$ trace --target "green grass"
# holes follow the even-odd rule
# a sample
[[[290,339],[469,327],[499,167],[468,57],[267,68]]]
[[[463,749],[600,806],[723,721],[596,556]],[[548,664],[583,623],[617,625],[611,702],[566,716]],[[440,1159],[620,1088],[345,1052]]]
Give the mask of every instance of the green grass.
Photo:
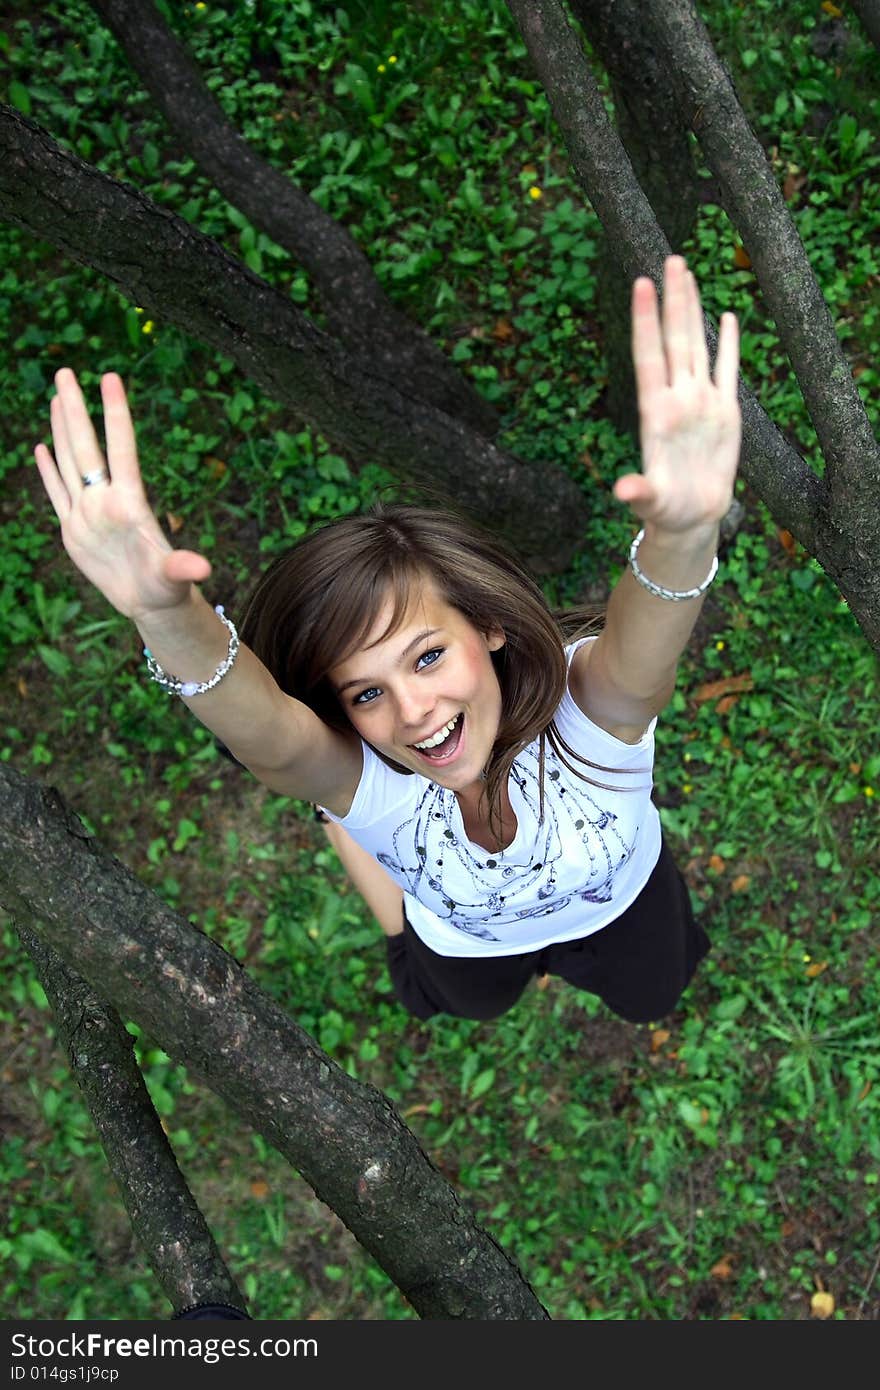
[[[0,361],[0,707],[0,758],[58,787],[106,845],[169,902],[224,944],[346,1069],[389,1093],[437,1164],[520,1265],[555,1319],[804,1318],[817,1288],[831,1290],[842,1318],[878,1317],[880,1130],[877,922],[878,749],[876,660],[819,565],[787,543],[744,482],[745,523],[724,561],[658,730],[657,803],[715,948],[678,1011],[656,1028],[629,1026],[556,980],[494,1024],[410,1020],[393,1001],[379,938],[303,805],[272,796],[218,758],[206,733],[144,677],[135,633],[71,572],[29,456],[46,427],[53,371],[69,362],[94,398],[100,373],[117,369],[130,385],[145,472],[159,515],[174,517],[176,543],[206,550],[215,568],[210,595],[234,613],[257,568],[314,521],[354,510],[389,480],[372,466],[357,472],[235,369],[17,230],[0,226],[0,317],[10,349]],[[245,5],[174,6],[175,22],[237,125],[361,240],[389,293],[432,331],[503,415],[505,443],[525,457],[556,460],[581,480],[592,511],[581,557],[549,590],[561,602],[619,572],[632,526],[609,489],[636,452],[604,419],[605,370],[596,307],[597,222],[573,185],[541,92],[502,4],[349,4],[346,11],[296,1],[262,4],[259,29]],[[4,1125],[0,1172],[8,1203],[0,1235],[0,1307],[16,1318],[167,1318],[168,1308],[108,1187],[102,1153],[56,1046],[43,995],[7,924],[0,1014]],[[777,34],[778,7],[766,0],[708,15],[782,180],[874,418],[879,350],[877,94],[865,41],[821,57],[815,39],[832,22],[799,0]],[[397,1290],[294,1173],[145,1036],[137,1042],[147,1081],[187,1176],[257,1317],[412,1318]],[[9,98],[79,153],[181,212],[314,312],[306,277],[198,176],[84,3],[12,6],[0,29]],[[735,233],[718,208],[705,207],[689,253],[710,310],[740,313],[746,375],[773,417],[819,469],[812,430],[751,274],[735,264]],[[726,702],[707,685],[744,676],[750,685]]]

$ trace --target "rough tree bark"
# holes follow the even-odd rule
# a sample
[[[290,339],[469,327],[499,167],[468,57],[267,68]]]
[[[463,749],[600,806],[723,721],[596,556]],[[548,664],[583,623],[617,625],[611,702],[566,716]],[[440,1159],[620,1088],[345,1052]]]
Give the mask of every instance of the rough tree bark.
[[[226,198],[303,266],[320,296],[329,331],[374,375],[383,377],[401,392],[456,418],[489,438],[497,432],[497,415],[432,341],[387,298],[366,257],[346,230],[285,175],[258,155],[227,118],[220,103],[208,89],[195,63],[150,0],[91,0],[95,11],[115,36],[164,118],[203,172]]]
[[[16,926],[52,1008],[60,1040],[87,1105],[134,1232],[164,1292],[176,1313],[197,1303],[228,1304],[246,1313],[246,1304],[183,1177],[154,1108],[133,1053],[133,1040],[119,1017],[53,949],[20,917]]]
[[[509,538],[534,569],[550,573],[566,567],[584,530],[586,511],[580,487],[557,466],[527,465],[459,422],[400,391],[315,327],[285,295],[259,278],[211,239],[131,187],[106,176],[57,145],[48,135],[11,107],[0,105],[0,216],[59,247],[74,260],[97,269],[132,300],[227,354],[277,401],[288,404],[351,460],[380,462],[404,482],[446,493],[458,506]]]
[[[699,81],[688,108],[700,138],[709,124],[719,139],[716,173],[720,184],[753,194],[749,199],[749,233],[740,227],[771,307],[780,305],[776,316],[783,344],[795,365],[807,403],[827,455],[826,477],[820,479],[783,437],[742,383],[743,437],[741,472],[776,518],[823,566],[845,598],[869,642],[880,652],[880,452],[801,245],[759,145],[748,127],[723,68],[713,53],[701,51],[706,68],[690,69],[687,42],[696,13],[686,0],[643,0],[643,16],[670,44],[664,51],[671,78],[686,85]],[[649,273],[659,286],[663,258],[670,250],[605,109],[580,43],[566,19],[560,0],[508,0],[567,144],[572,165],[630,277]],[[747,179],[739,174],[733,147],[724,144],[724,119],[737,131],[741,120],[761,158],[746,144],[735,146],[750,171]],[[815,316],[824,358],[813,347],[811,311]],[[761,275],[778,277],[768,291]],[[762,242],[757,260],[751,241]],[[708,325],[713,352],[715,334]]]
[[[701,197],[700,185],[689,144],[688,129],[669,86],[666,68],[640,23],[641,0],[572,0],[571,8],[610,79],[617,130],[637,178],[673,251],[680,251],[694,225]],[[618,427],[637,434],[637,416],[629,324],[631,283],[622,270],[614,245],[603,237],[597,270],[597,298],[602,326],[602,341],[610,378],[606,398],[608,412]]]
[[[0,764],[0,904],[124,1015],[138,1024],[196,1078],[208,1085],[288,1160],[378,1262],[423,1318],[545,1320],[548,1315],[518,1270],[489,1234],[481,1229],[382,1093],[349,1077],[250,978],[230,955],[168,908],[94,841],[57,793]]]
[[[766,302],[793,367],[825,459],[821,512],[814,553],[857,611],[852,597],[858,595],[862,626],[876,647],[880,640],[880,449],[835,330],[833,320],[772,170],[742,110],[729,77],[691,0],[644,0],[643,23],[667,62],[672,84],[720,187],[723,205],[742,238]]]

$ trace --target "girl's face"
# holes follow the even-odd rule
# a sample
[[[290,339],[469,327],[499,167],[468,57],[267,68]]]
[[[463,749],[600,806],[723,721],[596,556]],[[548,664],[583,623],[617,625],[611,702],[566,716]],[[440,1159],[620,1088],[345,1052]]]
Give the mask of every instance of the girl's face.
[[[388,598],[363,646],[328,672],[341,706],[358,734],[384,756],[455,792],[478,790],[495,741],[501,717],[501,689],[489,654],[504,645],[504,634],[496,628],[485,635],[472,626],[459,610],[448,604],[427,578],[413,596],[399,628],[384,638],[393,607]]]

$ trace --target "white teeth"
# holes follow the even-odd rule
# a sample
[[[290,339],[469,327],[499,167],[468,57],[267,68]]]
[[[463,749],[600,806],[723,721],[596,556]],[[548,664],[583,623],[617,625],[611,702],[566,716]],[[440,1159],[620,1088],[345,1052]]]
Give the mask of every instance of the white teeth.
[[[412,745],[414,747],[421,750],[426,750],[437,746],[442,743],[455,727],[458,721],[459,716],[456,716],[445,726],[428,739]]]

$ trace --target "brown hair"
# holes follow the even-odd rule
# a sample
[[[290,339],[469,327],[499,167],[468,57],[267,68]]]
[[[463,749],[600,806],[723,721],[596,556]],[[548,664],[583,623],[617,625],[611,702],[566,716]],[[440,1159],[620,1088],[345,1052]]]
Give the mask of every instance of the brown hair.
[[[485,774],[490,824],[500,826],[501,795],[516,754],[538,737],[542,788],[546,737],[569,768],[566,755],[596,770],[611,771],[576,755],[554,730],[553,717],[566,689],[567,673],[563,642],[601,625],[594,615],[566,615],[565,630],[551,612],[541,590],[520,563],[493,538],[449,511],[380,501],[366,513],[333,521],[313,531],[269,567],[251,593],[241,623],[241,635],[286,693],[308,705],[327,725],[343,732],[352,728],[329,680],[327,672],[362,645],[389,593],[394,603],[385,638],[398,628],[407,610],[414,584],[428,576],[447,603],[458,609],[479,632],[502,629],[506,644],[491,654],[502,694],[501,723]]]

